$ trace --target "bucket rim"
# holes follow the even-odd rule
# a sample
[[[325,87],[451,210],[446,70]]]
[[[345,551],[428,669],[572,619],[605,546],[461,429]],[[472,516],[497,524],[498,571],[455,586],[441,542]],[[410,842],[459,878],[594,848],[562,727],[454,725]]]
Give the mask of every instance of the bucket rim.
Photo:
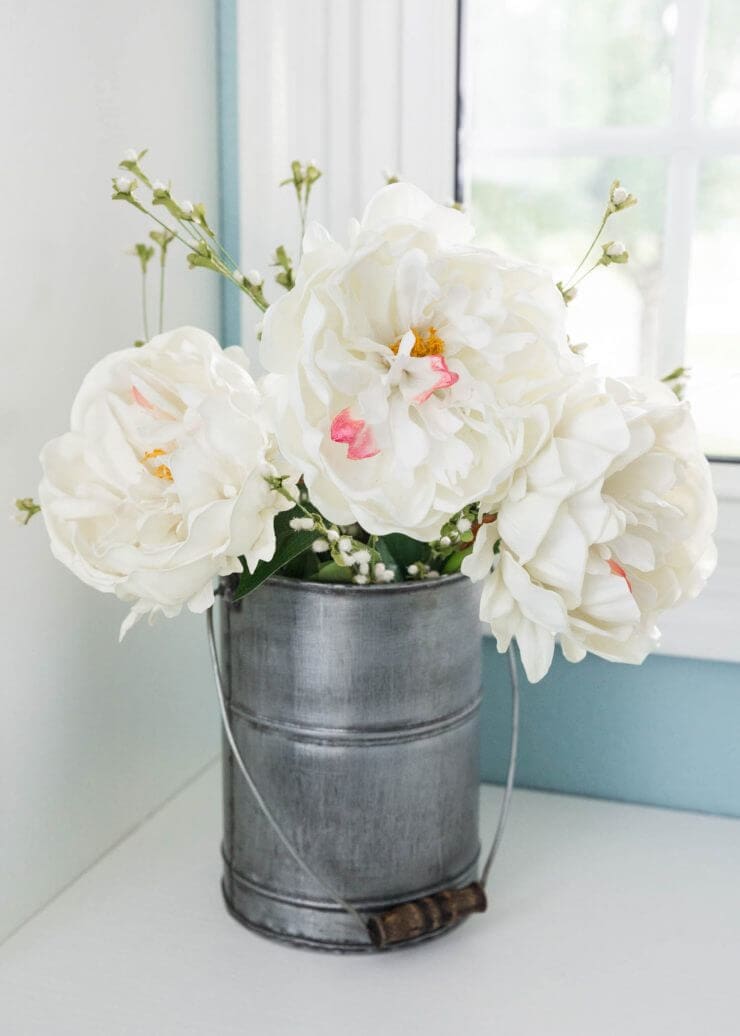
[[[352,594],[419,593],[425,591],[433,591],[444,586],[456,585],[462,582],[472,583],[468,576],[461,572],[441,575],[438,579],[428,580],[413,580],[390,583],[375,583],[362,585],[351,583],[327,583],[278,575],[274,575],[265,580],[265,584],[308,592],[328,594]]]

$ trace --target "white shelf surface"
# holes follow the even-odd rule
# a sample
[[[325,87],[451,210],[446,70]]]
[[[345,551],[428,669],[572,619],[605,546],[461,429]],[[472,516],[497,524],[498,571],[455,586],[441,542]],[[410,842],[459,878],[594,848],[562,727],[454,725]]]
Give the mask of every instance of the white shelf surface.
[[[737,1035],[740,1020],[740,821],[526,791],[515,792],[509,829],[492,876],[489,913],[474,917],[450,935],[413,949],[376,956],[341,956],[291,948],[251,934],[226,915],[219,892],[220,782],[216,764],[81,877],[0,947],[0,1032],[9,1036],[405,1036],[418,1032],[430,1036],[658,1036]],[[482,788],[484,833],[492,831],[500,795],[498,789]]]

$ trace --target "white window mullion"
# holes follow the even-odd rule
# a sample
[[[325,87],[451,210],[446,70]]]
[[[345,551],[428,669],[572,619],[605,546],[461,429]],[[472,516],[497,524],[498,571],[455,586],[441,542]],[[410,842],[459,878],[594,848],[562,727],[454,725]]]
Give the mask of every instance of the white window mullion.
[[[679,141],[683,138],[686,142],[676,147],[669,163],[664,236],[662,297],[659,313],[658,355],[644,357],[644,369],[659,376],[668,372],[683,362],[685,351],[689,276],[699,162],[699,151],[689,143],[699,120],[702,95],[700,76],[707,16],[708,0],[680,0],[673,78],[672,107],[672,128]]]

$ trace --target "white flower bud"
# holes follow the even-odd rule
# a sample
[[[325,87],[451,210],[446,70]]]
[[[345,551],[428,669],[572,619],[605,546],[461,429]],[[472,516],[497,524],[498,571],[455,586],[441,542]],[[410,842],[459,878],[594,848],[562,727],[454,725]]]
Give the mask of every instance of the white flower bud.
[[[612,202],[616,205],[620,205],[628,198],[629,194],[627,190],[620,186],[613,190],[611,198]]]
[[[626,247],[624,243],[620,241],[614,241],[606,249],[606,255],[613,259],[621,256],[626,252]]]
[[[371,555],[369,551],[364,549],[360,549],[353,554],[353,560],[358,564],[368,564],[371,559]]]
[[[179,203],[179,207],[185,214],[190,215],[194,212],[195,205],[189,200],[185,200]]]
[[[152,182],[152,191],[155,193],[167,193],[168,189],[167,185],[161,181],[157,180]]]
[[[289,525],[295,531],[311,531],[315,528],[313,519],[306,517],[295,517],[290,520]]]
[[[359,570],[360,574],[365,575],[369,575],[369,564],[363,562],[359,564]]]
[[[349,554],[352,549],[352,541],[350,537],[344,536],[339,539],[338,544],[340,551]]]
[[[463,516],[458,519],[456,526],[459,532],[463,534],[471,530],[472,524],[469,519]]]
[[[138,158],[138,152],[134,149],[130,148],[125,150],[123,157],[123,161],[130,162],[137,162]]]
[[[445,535],[441,537],[439,542],[442,547],[449,547],[452,541],[451,541],[450,537]]]
[[[331,543],[335,543],[339,540],[340,536],[337,530],[333,529],[329,529],[327,533],[327,538]]]
[[[382,574],[381,581],[387,583],[393,582],[395,579],[395,573],[391,570],[387,570]]]
[[[353,583],[360,585],[364,585],[368,583],[368,576],[361,574],[353,576]]]
[[[232,276],[235,281],[240,284],[245,280],[244,276],[239,269],[234,269]]]
[[[318,538],[311,543],[311,548],[314,553],[324,553],[329,552],[330,546],[327,540],[323,538]]]
[[[439,578],[440,574],[438,571],[432,569],[428,571],[425,575],[425,579],[435,579]]]
[[[247,273],[247,279],[252,285],[256,287],[260,286],[263,282],[263,278],[259,270],[253,269]]]
[[[133,186],[133,181],[130,177],[123,176],[116,177],[114,182],[116,190],[120,193],[130,193]]]
[[[407,573],[412,576],[415,576],[419,574],[419,568],[417,564],[412,564],[407,567]]]
[[[380,578],[384,575],[386,571],[386,567],[384,563],[380,562],[374,566],[374,574],[376,578]]]

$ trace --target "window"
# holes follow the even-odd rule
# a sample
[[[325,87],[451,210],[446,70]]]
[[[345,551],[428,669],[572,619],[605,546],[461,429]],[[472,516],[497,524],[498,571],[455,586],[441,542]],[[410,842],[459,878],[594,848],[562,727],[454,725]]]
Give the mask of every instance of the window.
[[[261,265],[279,240],[293,240],[295,221],[290,199],[273,189],[292,157],[314,155],[326,172],[325,189],[317,193],[312,214],[343,238],[348,220],[382,181],[381,169],[394,169],[441,201],[452,195],[455,161],[482,241],[567,273],[579,260],[598,221],[611,180],[617,175],[641,200],[617,218],[614,235],[629,244],[632,262],[594,273],[572,305],[569,324],[573,338],[589,341],[591,355],[616,373],[666,373],[684,360],[694,368],[690,391],[709,454],[740,461],[740,422],[735,415],[740,394],[740,316],[734,317],[740,267],[740,0],[483,0],[324,0],[318,7],[295,0],[246,0],[235,7],[237,19],[240,184],[232,177],[231,188],[239,199],[242,268]],[[718,531],[719,567],[701,597],[664,617],[662,650],[669,654],[740,661],[737,621],[740,580],[740,462],[712,465],[720,506]],[[242,339],[254,350],[254,314],[245,308]],[[462,132],[456,128],[455,94],[461,100]],[[264,82],[285,84],[265,97]]]
[[[585,4],[580,0],[465,0],[463,6],[461,171],[466,199],[485,244],[544,264],[564,278],[577,265],[600,218],[611,181],[617,175],[641,204],[613,218],[607,237],[626,241],[631,263],[598,271],[586,280],[570,308],[569,330],[575,341],[589,342],[588,355],[614,374],[648,373],[660,376],[683,364],[692,368],[688,390],[706,452],[714,458],[740,460],[740,309],[736,299],[740,282],[740,3],[736,0],[626,0],[605,4]]]

